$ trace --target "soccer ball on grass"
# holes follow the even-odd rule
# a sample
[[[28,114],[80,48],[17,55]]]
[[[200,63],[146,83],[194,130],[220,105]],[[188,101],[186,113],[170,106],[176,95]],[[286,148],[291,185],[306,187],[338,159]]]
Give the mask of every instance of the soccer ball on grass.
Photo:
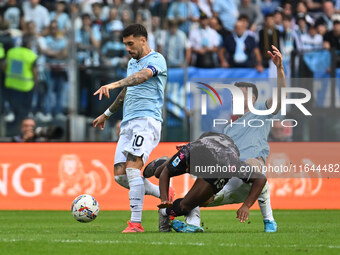
[[[73,215],[73,216],[77,221],[82,222],[84,223],[93,221],[98,215],[99,211],[99,205],[96,199],[90,195],[86,194],[84,194],[75,198],[73,202],[72,201],[71,211]]]

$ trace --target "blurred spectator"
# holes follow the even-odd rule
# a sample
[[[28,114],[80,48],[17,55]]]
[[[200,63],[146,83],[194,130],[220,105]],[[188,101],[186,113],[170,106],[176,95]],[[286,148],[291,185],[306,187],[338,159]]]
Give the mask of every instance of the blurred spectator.
[[[99,49],[101,40],[101,36],[100,31],[96,28],[98,27],[92,27],[91,19],[89,14],[83,14],[82,17],[82,27],[81,29],[76,31],[77,54],[77,58],[79,63],[87,66],[94,64],[94,60],[93,58],[96,53],[96,50]]]
[[[9,27],[9,23],[3,19],[3,17],[0,13],[0,59],[2,59],[4,58],[6,53],[10,48],[14,47],[14,41],[8,29]]]
[[[275,10],[274,14],[273,15],[274,22],[275,24],[275,28],[281,32],[283,32],[283,13],[281,9],[282,8]],[[267,13],[266,17],[268,15]]]
[[[109,5],[112,7],[113,7],[117,8],[118,14],[118,15],[124,24],[123,20],[130,20],[132,24],[133,23],[133,19],[134,15],[132,10],[129,4],[125,3],[124,0],[113,0],[113,4]],[[166,14],[163,16],[166,17]],[[124,27],[126,27],[125,24]],[[122,17],[125,16],[124,18]]]
[[[156,44],[154,35],[152,29],[152,20],[151,13],[148,9],[144,8],[141,8],[137,10],[137,11],[135,19],[135,23],[140,24],[142,24],[146,29],[148,33],[148,43],[151,49],[156,49]]]
[[[327,28],[326,24],[322,23],[320,25],[319,23],[316,27],[317,33],[321,35],[322,36],[324,36],[327,32]]]
[[[220,64],[221,67],[226,68],[230,66],[226,60],[225,54],[225,50],[223,46],[223,42],[231,33],[231,32],[224,28],[221,21],[218,17],[212,17],[210,20],[210,27],[216,31],[220,36],[220,44],[218,48],[218,57]]]
[[[242,15],[242,14],[248,16],[250,25],[249,29],[254,32],[255,31],[257,30],[258,26],[262,24],[263,20],[263,16],[259,7],[260,6],[256,6],[250,2],[252,1],[250,0],[241,0],[241,4],[238,9],[239,10],[239,14]]]
[[[301,13],[298,13],[296,19],[296,25],[295,30],[299,40],[299,45],[303,44],[302,43],[301,40],[301,36],[305,34],[308,34],[308,26],[305,18],[305,14]]]
[[[6,96],[8,100],[10,105],[10,109],[13,110],[15,116],[16,124],[22,119],[27,116],[31,109],[33,90],[36,81],[37,75],[36,65],[35,64],[38,56],[31,50],[30,51],[30,47],[28,38],[24,37],[23,40],[23,47],[18,47],[12,48],[8,51],[6,57],[5,70],[5,78]]]
[[[10,34],[8,29],[9,25],[7,21],[4,20],[0,12],[0,62],[1,66],[2,68],[3,67],[3,63],[5,60],[6,54],[9,49],[13,47],[14,47],[14,41]],[[6,122],[10,122],[14,121],[15,117],[13,112],[8,101],[8,96],[6,95],[7,91],[0,86],[0,108],[5,114],[4,118]],[[4,69],[3,71],[0,67],[0,81],[3,85],[4,75]]]
[[[256,44],[255,39],[247,30],[247,25],[243,20],[238,20],[235,25],[235,28],[231,35],[227,36],[224,41],[224,47],[227,52],[228,56],[228,65],[232,67],[255,67],[258,71],[262,72],[263,70],[261,55],[259,49]]]
[[[212,17],[210,20],[210,27],[216,31],[222,38],[223,39],[227,37],[227,36],[231,34],[231,32],[225,28],[223,26],[221,20],[217,17]]]
[[[192,58],[194,66],[204,68],[212,68],[216,66],[217,56],[217,50],[220,43],[220,37],[218,33],[209,26],[209,20],[207,16],[202,13],[200,17],[200,24],[199,28],[190,31],[189,37],[189,41],[191,46],[191,50],[193,54]]]
[[[301,35],[301,50],[306,51],[318,50],[323,48],[323,39],[321,35],[319,34],[317,34],[316,26],[314,25],[310,25],[308,28],[308,33],[306,34]]]
[[[183,67],[186,63],[187,52],[190,46],[186,36],[184,32],[178,29],[178,24],[174,21],[169,21],[169,27],[165,35],[164,40],[158,40],[158,49],[160,53],[164,56],[167,61],[168,67]]]
[[[313,76],[315,72],[325,73],[329,69],[331,60],[329,51],[323,50],[323,37],[319,34],[317,34],[316,26],[311,25],[308,29],[308,34],[301,36],[302,47],[301,48],[304,53],[303,56],[303,61],[301,61],[299,66],[300,70],[300,76],[308,78]]]
[[[292,141],[291,136],[287,134],[290,130],[286,130],[290,128],[288,128],[284,127],[281,122],[282,121],[274,121],[268,139],[268,141],[273,142],[290,142]]]
[[[333,23],[333,30],[328,32],[325,34],[323,40],[324,38],[323,47],[327,50],[334,49],[337,55],[339,56],[340,54],[340,22],[339,20],[335,20]],[[340,61],[337,61],[336,64],[337,67],[340,67]]]
[[[102,13],[102,4],[98,2],[94,2],[92,5],[92,11],[93,15],[92,20],[92,27],[94,27],[99,30],[101,30],[102,24],[103,26]]]
[[[121,39],[121,32],[123,28],[122,24],[116,23],[112,23],[111,26],[110,30],[111,32],[109,38],[106,42],[104,42],[102,47],[101,50],[102,62],[103,60],[104,65],[108,66],[119,67],[125,66],[127,64],[128,60],[126,57],[125,46],[122,42]]]
[[[284,30],[282,34],[280,39],[281,39],[280,43],[281,47],[281,51],[283,59],[283,64],[286,76],[286,77],[290,78],[291,76],[291,55],[294,50],[298,48],[298,38],[296,33],[292,28],[292,17],[290,16],[284,16],[283,19],[283,24]]]
[[[35,85],[33,93],[32,106],[32,112],[36,112],[36,117],[41,121],[45,121],[45,114],[46,114],[44,106],[45,104],[45,96],[47,93],[47,74],[46,61],[45,57],[42,53],[42,49],[46,48],[46,42],[44,37],[39,36],[35,28],[35,23],[33,21],[26,23],[26,30],[27,32],[26,37],[29,42],[30,49],[39,56],[36,61],[37,75],[37,81]]]
[[[67,26],[69,22],[69,18],[68,14],[64,11],[66,11],[66,1],[64,0],[57,0],[56,4],[55,5],[55,11],[52,11],[50,14],[50,19],[53,20],[57,21],[58,29],[61,33],[65,34],[67,29]]]
[[[176,21],[179,25],[179,29],[188,34],[190,30],[192,23],[198,21],[200,14],[199,10],[196,4],[195,4],[189,0],[176,0],[171,3],[171,4],[168,10],[167,17],[169,21]]]
[[[169,8],[170,2],[170,0],[161,0],[159,1],[153,1],[151,9],[152,16],[155,17],[159,17],[160,19],[160,26],[163,27],[166,25],[167,21],[167,12]]]
[[[214,0],[213,5],[213,12],[215,17],[219,17],[222,22],[223,25],[227,30],[232,31],[234,28],[234,26],[239,15],[238,9],[236,4],[234,0]]]
[[[309,16],[308,9],[306,2],[302,1],[299,1],[297,4],[295,13],[295,17],[296,21],[298,19],[298,15],[302,16],[303,13],[305,19],[308,24],[313,24],[316,22],[310,14]]]
[[[25,31],[24,13],[21,7],[21,5],[17,4],[17,0],[9,0],[8,2],[0,11],[3,15],[4,20],[8,22],[10,30],[11,29],[18,29],[24,31]]]
[[[82,20],[79,14],[80,14],[80,9],[78,4],[72,2],[70,6],[70,23],[73,15],[74,19],[74,29],[77,30],[81,29],[82,25]],[[71,25],[69,22],[68,27],[71,27]]]
[[[271,51],[272,49],[271,45],[273,45],[279,49],[280,51],[280,32],[275,28],[274,17],[273,19],[273,14],[267,14],[265,18],[265,22],[264,27],[263,29],[259,31],[259,39],[260,51],[262,56],[263,64],[264,67],[268,67],[269,65],[270,56],[267,52],[267,51]]]
[[[123,25],[119,18],[118,17],[118,12],[117,8],[113,7],[110,10],[109,14],[109,18],[105,21],[104,22],[102,26],[102,35],[103,39],[106,39],[108,37],[112,30],[111,28],[115,26],[118,27],[118,26],[123,27]]]
[[[108,17],[109,13],[109,9],[107,6],[103,6],[103,0],[77,0],[80,6],[81,13],[86,13],[90,14],[91,18],[94,18],[95,15],[94,12],[93,5],[100,5],[100,17],[98,17],[102,20],[106,20]]]
[[[34,142],[35,140],[34,130],[36,125],[34,119],[28,118],[24,118],[21,122],[21,131],[19,136],[15,136],[12,138],[12,142]]]
[[[335,51],[340,51],[340,21],[338,20],[337,20],[333,22],[333,30],[328,32],[324,35],[323,47],[328,50],[333,49],[337,50]]]
[[[35,23],[38,34],[45,35],[48,33],[48,29],[50,21],[50,16],[48,10],[43,6],[39,4],[40,0],[30,0],[28,1],[23,3],[23,8],[25,16],[25,22],[32,21]]]
[[[316,18],[315,25],[317,26],[321,24],[323,24],[326,26],[327,30],[327,31],[331,31],[333,28],[333,20],[336,19],[337,14],[335,14],[335,10],[334,5],[332,1],[326,1],[322,3],[323,12],[319,18],[317,20]]]
[[[282,14],[288,16],[292,16],[293,14],[293,8],[292,4],[293,0],[292,2],[290,1],[285,1],[283,4],[282,10]]]
[[[50,68],[47,82],[48,86],[48,92],[46,100],[46,111],[48,119],[52,119],[52,113],[54,113],[56,118],[60,120],[65,120],[66,118],[64,114],[63,103],[64,98],[63,98],[65,90],[68,87],[67,82],[67,76],[66,69],[67,57],[68,43],[65,37],[58,32],[58,26],[56,21],[52,21],[50,24],[50,30],[49,35],[45,37],[46,43],[46,48],[42,49],[42,53],[47,57],[46,61]],[[51,105],[55,102],[54,106]]]
[[[123,24],[124,27],[126,27],[132,24],[133,24],[133,20],[130,14],[130,11],[126,9],[125,8],[122,12],[121,16],[121,20]]]
[[[36,142],[37,140],[37,139],[34,132],[36,125],[35,120],[31,118],[25,118],[21,121],[20,134],[21,135],[15,136],[12,138],[12,142]]]

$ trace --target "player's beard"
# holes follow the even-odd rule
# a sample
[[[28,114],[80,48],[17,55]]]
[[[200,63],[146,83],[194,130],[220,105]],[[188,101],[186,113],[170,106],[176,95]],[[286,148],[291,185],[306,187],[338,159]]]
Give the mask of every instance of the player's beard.
[[[133,54],[129,53],[131,56],[133,58],[137,60],[139,60],[141,58],[143,50],[142,49],[140,50],[135,51],[137,52],[133,52],[131,53]]]

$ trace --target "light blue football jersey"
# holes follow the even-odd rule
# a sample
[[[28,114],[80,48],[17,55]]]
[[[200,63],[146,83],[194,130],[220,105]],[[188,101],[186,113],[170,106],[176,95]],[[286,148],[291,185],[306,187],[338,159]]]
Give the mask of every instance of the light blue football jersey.
[[[244,161],[250,158],[255,158],[262,157],[265,162],[269,154],[268,136],[271,129],[272,124],[272,120],[275,115],[256,115],[249,111],[241,117],[235,121],[234,121],[232,127],[230,124],[224,129],[224,133],[233,139],[238,148],[240,152],[240,159]],[[262,110],[267,110],[265,102],[255,104],[255,109]],[[259,127],[251,127],[250,125],[255,126],[260,126],[261,122],[257,120],[263,120],[263,126]],[[251,121],[248,126],[248,120],[255,120],[257,121]]]
[[[132,58],[128,63],[127,76],[129,76],[145,68],[149,68],[153,72],[153,76],[147,80],[147,81],[136,86],[127,87],[126,95],[124,100],[123,111],[123,118],[122,123],[138,117],[151,117],[162,122],[162,109],[164,101],[164,91],[167,79],[167,67],[165,59],[159,52],[151,51],[148,55],[138,60]]]

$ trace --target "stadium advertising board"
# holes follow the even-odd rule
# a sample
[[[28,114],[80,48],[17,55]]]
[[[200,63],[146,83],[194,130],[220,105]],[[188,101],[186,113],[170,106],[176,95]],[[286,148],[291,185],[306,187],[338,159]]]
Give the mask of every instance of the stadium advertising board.
[[[21,144],[1,143],[0,148],[0,197],[2,202],[0,206],[1,210],[21,209],[26,210],[69,210],[73,199],[80,194],[87,193],[94,195],[99,202],[102,210],[129,210],[128,192],[116,183],[113,178],[113,165],[116,143],[31,143]],[[340,143],[270,143],[271,152],[266,165],[270,174],[269,182],[271,189],[272,203],[273,209],[340,209],[340,204],[333,201],[340,201],[340,179],[335,177],[340,177],[339,160]],[[193,177],[188,174],[173,178],[172,183],[176,190],[176,198],[181,197],[185,195],[194,181]],[[161,143],[152,153],[149,161],[165,155],[173,155],[176,151],[176,143]],[[282,167],[289,166],[291,170],[295,168],[296,178],[287,178],[275,175],[283,171],[275,171],[278,166]],[[159,200],[150,196],[145,197],[144,210],[156,210]],[[234,209],[240,207],[237,205],[226,205],[212,209]],[[321,178],[325,174],[323,169],[332,170],[331,178]],[[158,179],[152,178],[152,183],[157,183]],[[259,208],[256,203],[254,209]]]

